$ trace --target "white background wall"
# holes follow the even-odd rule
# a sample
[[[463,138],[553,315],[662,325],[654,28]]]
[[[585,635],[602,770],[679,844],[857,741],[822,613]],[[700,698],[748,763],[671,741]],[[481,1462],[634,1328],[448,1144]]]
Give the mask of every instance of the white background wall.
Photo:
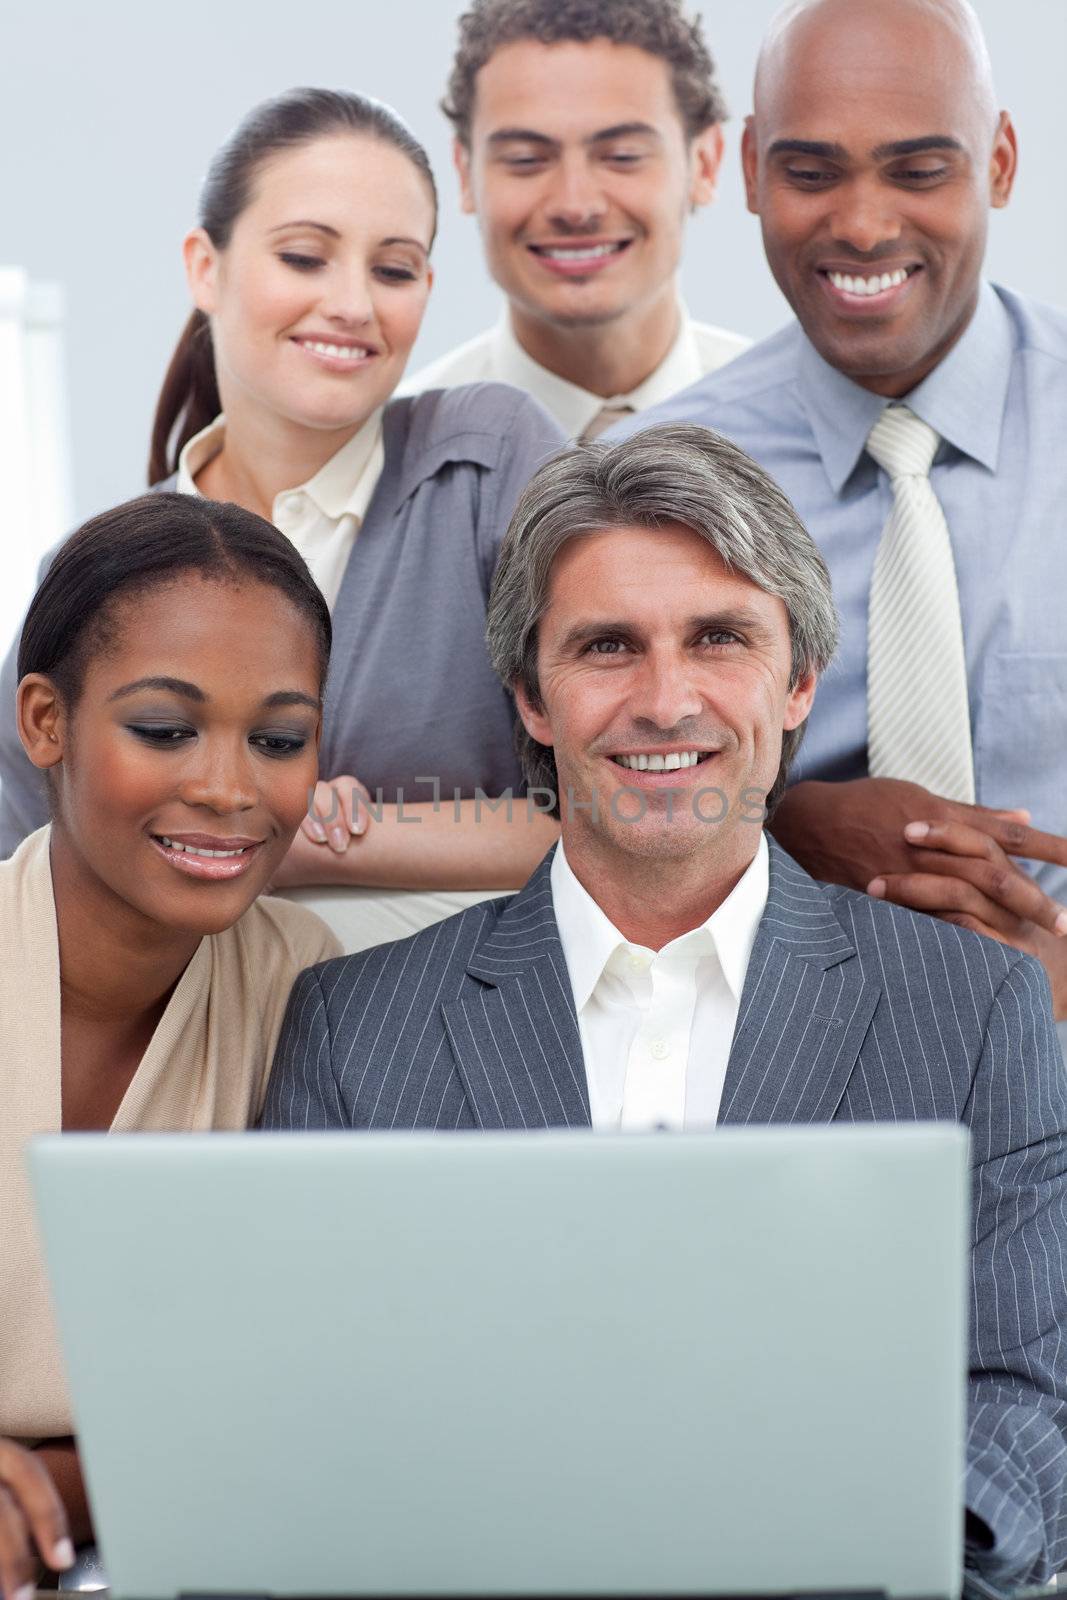
[[[241,114],[259,99],[300,83],[354,87],[396,105],[430,149],[444,200],[436,286],[414,361],[426,360],[484,326],[496,313],[496,293],[482,266],[474,222],[456,211],[447,124],[437,108],[453,46],[458,0],[146,0],[17,0],[0,21],[0,263],[26,266],[34,279],[58,281],[66,290],[76,509],[80,518],[143,488],[149,426],[159,382],[187,309],[178,242],[194,218],[198,184],[212,153]],[[1021,145],[1021,174],[1011,208],[993,218],[989,265],[994,276],[1041,298],[1067,303],[1067,199],[1061,123],[1067,50],[1067,0],[975,0],[990,40],[1001,102],[1015,114]],[[695,315],[759,337],[784,321],[786,309],[763,263],[756,221],[744,211],[738,172],[737,143],[759,37],[778,0],[705,0],[700,6],[732,111],[725,179],[716,206],[693,221],[682,286]]]

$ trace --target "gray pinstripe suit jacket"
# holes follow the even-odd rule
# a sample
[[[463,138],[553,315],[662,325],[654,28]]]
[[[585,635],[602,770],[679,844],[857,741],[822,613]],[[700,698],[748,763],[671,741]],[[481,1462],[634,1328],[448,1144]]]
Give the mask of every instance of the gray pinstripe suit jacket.
[[[972,1134],[973,1194],[970,1414],[966,1503],[994,1538],[981,1564],[994,1577],[1044,1577],[1067,1563],[1067,1082],[1054,1030],[1046,977],[1036,960],[976,935],[840,887],[818,885],[771,840],[770,892],[745,982],[722,1098],[720,1123],[946,1120],[966,1123]],[[293,989],[262,1120],[265,1128],[522,1128],[590,1124],[578,1022],[550,895],[549,856],[518,895],[476,907],[403,941],[323,964],[302,974]]]

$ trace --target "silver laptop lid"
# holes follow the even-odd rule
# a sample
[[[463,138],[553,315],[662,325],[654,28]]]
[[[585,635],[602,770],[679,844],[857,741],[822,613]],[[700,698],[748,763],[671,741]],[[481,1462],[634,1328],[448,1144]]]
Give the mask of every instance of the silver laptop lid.
[[[895,1596],[958,1594],[961,1573],[967,1146],[962,1130],[943,1126],[728,1130],[702,1136],[484,1135],[67,1136],[36,1141],[30,1157],[98,1533],[116,1594],[151,1598],[203,1591],[289,1594],[670,1593],[883,1589]]]

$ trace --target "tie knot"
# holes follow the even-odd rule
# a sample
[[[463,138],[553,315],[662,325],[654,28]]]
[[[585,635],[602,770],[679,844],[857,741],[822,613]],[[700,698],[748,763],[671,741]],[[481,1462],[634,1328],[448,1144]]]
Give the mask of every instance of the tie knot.
[[[890,404],[884,410],[872,428],[867,440],[866,450],[892,480],[910,476],[928,477],[940,436],[907,407],[899,404]]]
[[[634,406],[626,400],[612,400],[605,403],[578,436],[580,442],[591,442],[624,418],[634,413]]]

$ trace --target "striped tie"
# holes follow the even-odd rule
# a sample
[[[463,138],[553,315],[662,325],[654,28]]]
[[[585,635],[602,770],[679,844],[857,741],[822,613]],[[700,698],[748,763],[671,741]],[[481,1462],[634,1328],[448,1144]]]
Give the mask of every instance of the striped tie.
[[[578,442],[584,443],[594,441],[603,433],[627,416],[633,414],[635,408],[627,401],[617,401],[604,404],[578,436]]]
[[[870,588],[868,622],[868,769],[871,775],[910,780],[945,798],[974,802],[975,789],[962,622],[949,530],[928,476],[940,436],[904,405],[890,404],[883,411],[867,439],[867,451],[891,479],[894,501],[877,550]]]

